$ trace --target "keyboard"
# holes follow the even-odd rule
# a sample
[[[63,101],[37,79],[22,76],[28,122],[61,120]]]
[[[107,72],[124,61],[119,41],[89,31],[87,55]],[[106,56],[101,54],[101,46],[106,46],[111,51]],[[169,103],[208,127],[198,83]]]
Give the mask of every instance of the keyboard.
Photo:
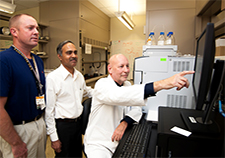
[[[129,129],[127,129],[124,135],[116,149],[112,157],[115,158],[136,158],[145,157],[146,155],[147,150],[149,141],[150,138],[152,125],[147,122],[145,122],[141,124],[135,124]]]

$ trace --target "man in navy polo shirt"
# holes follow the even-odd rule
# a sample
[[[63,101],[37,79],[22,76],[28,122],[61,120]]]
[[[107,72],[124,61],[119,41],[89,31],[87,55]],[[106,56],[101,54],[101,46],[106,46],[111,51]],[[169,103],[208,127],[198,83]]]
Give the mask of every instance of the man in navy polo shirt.
[[[46,126],[42,116],[45,106],[44,100],[45,86],[44,66],[42,60],[37,56],[30,53],[31,51],[38,43],[39,34],[37,21],[32,16],[25,14],[19,14],[12,17],[9,22],[10,31],[13,38],[13,45],[8,49],[0,53],[0,145],[0,149],[4,157],[45,157],[46,130]]]

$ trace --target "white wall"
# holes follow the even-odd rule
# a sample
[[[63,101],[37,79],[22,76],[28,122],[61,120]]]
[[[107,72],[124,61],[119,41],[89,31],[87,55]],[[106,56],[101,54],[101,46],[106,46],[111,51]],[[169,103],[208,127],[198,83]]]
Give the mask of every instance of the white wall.
[[[132,79],[133,78],[132,75],[134,58],[137,57],[142,56],[142,47],[145,43],[145,37],[144,33],[145,19],[146,19],[145,15],[141,15],[143,16],[133,16],[132,19],[135,24],[135,26],[133,30],[130,30],[124,25],[115,17],[116,18],[111,18],[110,22],[111,22],[110,28],[110,32],[111,48],[110,56],[114,54],[122,53],[123,54],[128,58],[130,66],[130,74],[128,77],[128,79]]]
[[[24,13],[32,15],[39,23],[39,7],[35,7],[33,8],[27,9],[15,12],[13,15],[21,13]]]
[[[146,9],[146,24],[148,32],[154,30],[156,38],[158,38],[160,31],[162,31],[166,32],[165,34],[170,31],[174,31],[175,40],[175,44],[178,45],[178,49],[181,54],[194,54],[195,46],[195,14],[196,16],[195,9],[195,0],[179,0],[181,1],[173,0],[169,0],[157,1],[147,0]],[[146,40],[148,37],[148,35],[146,35]]]

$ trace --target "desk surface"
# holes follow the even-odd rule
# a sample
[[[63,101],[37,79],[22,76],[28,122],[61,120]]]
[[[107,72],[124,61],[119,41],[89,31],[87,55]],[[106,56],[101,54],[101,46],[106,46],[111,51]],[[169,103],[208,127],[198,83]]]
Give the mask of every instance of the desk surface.
[[[179,127],[183,129],[188,130],[185,124],[184,123],[180,113],[181,110],[190,111],[194,111],[191,109],[172,108],[166,107],[159,107],[159,113],[158,132],[157,141],[158,151],[157,156],[161,156],[164,157],[169,155],[173,157],[173,156],[178,157],[188,156],[191,157],[205,156],[209,157],[217,155],[217,156],[224,155],[223,151],[224,149],[224,121],[225,119],[218,113],[216,113],[215,118],[216,121],[219,125],[221,130],[219,134],[218,135],[206,134],[193,133],[188,137],[176,133],[171,131],[170,129],[175,126]]]
[[[170,129],[176,125],[177,126],[184,129],[187,129],[182,119],[180,114],[180,110],[184,110],[186,109],[174,108],[164,107],[160,107],[159,110],[159,120],[158,124],[150,122],[148,122],[152,124],[152,130],[149,142],[148,149],[146,155],[146,157],[151,158],[155,157],[156,155],[159,156],[156,149],[157,149],[157,146],[166,146],[166,144],[160,137],[159,139],[159,135],[163,135],[163,139],[165,138],[164,136],[167,135],[166,137],[169,139],[172,137],[181,140],[180,142],[181,142],[186,139],[186,137],[176,133],[172,132]],[[196,138],[206,139],[211,139],[210,137],[193,134],[189,137],[192,138],[194,141]],[[211,138],[214,140],[217,139],[219,140],[224,139],[224,128],[220,134],[219,136]],[[224,127],[224,119],[222,118],[223,121],[220,121],[220,126]],[[142,123],[146,121],[144,117],[143,116],[140,122],[141,123]],[[130,132],[126,130],[124,136],[128,134]],[[221,118],[219,115],[217,119],[221,120]],[[169,134],[169,138],[168,136]]]
[[[179,108],[163,107],[159,107],[159,118],[158,129],[158,133],[166,133],[170,135],[185,137],[181,135],[173,132],[170,129],[175,126],[179,127],[183,129],[188,130],[181,116],[180,111],[193,111],[193,109],[183,109]],[[207,137],[208,138],[212,137],[213,140],[214,139],[223,139],[224,135],[224,120],[225,120],[218,112],[215,116],[215,119],[219,126],[220,126],[220,130],[221,130],[219,135],[215,135],[215,136],[204,134],[198,134],[194,133],[189,137],[198,137],[203,138]]]

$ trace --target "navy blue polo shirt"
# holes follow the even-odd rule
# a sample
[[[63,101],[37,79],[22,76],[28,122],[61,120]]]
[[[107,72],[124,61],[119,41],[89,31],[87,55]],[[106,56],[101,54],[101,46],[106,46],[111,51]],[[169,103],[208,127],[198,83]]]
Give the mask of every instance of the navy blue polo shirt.
[[[9,97],[6,103],[5,108],[13,122],[19,122],[24,120],[26,121],[34,119],[38,115],[43,113],[43,110],[37,109],[36,104],[36,96],[38,96],[38,91],[36,85],[36,80],[24,58],[13,49],[13,46],[4,51],[0,52],[0,97]],[[35,59],[39,72],[41,82],[43,86],[42,90],[45,94],[45,79],[43,62],[37,55],[33,55]]]

